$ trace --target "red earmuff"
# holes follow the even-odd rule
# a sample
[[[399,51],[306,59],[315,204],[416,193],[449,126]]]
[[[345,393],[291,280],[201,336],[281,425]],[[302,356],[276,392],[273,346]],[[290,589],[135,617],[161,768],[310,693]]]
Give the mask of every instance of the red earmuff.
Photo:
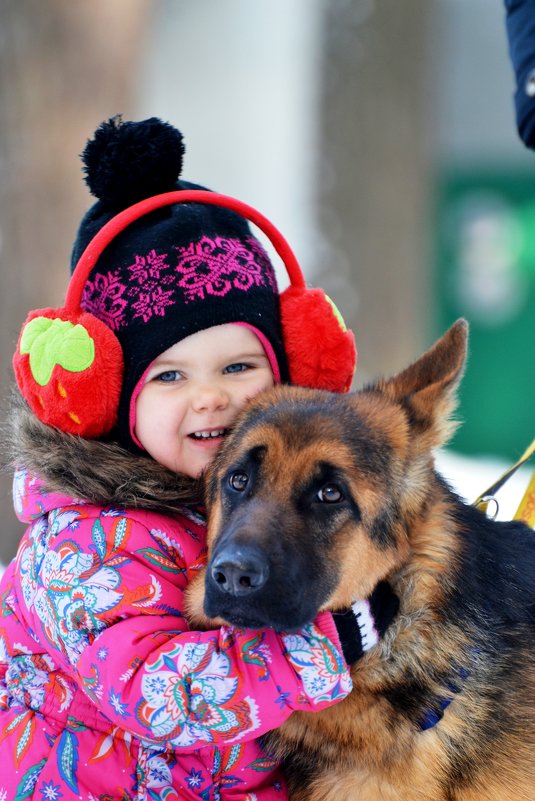
[[[322,289],[308,289],[296,258],[286,240],[269,220],[252,207],[234,198],[203,190],[182,190],[152,196],[118,213],[92,239],[81,256],[70,280],[63,308],[31,311],[23,326],[13,360],[15,375],[21,393],[40,420],[63,431],[91,438],[103,436],[111,430],[116,422],[124,368],[121,344],[108,326],[81,308],[83,291],[90,273],[106,246],[131,223],[155,209],[176,203],[201,203],[228,208],[256,225],[269,239],[285,266],[291,284],[279,297],[284,348],[288,359],[290,378],[292,384],[341,392],[349,391],[356,364],[356,351],[353,333],[348,330],[335,306]]]

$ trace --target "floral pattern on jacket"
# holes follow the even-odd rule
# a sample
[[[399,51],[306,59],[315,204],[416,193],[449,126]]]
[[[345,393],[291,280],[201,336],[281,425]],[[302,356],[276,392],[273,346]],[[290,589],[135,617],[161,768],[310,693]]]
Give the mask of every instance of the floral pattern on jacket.
[[[265,801],[285,798],[285,786],[275,761],[261,748],[261,734],[282,724],[293,710],[318,710],[347,696],[350,680],[330,614],[323,614],[299,632],[288,635],[228,627],[205,632],[191,631],[183,614],[182,597],[189,581],[205,563],[205,522],[193,509],[183,508],[174,516],[153,512],[96,506],[73,498],[44,492],[38,480],[22,470],[15,477],[14,493],[17,515],[29,524],[17,554],[0,582],[0,731],[0,801],[88,799],[92,801],[182,799]]]

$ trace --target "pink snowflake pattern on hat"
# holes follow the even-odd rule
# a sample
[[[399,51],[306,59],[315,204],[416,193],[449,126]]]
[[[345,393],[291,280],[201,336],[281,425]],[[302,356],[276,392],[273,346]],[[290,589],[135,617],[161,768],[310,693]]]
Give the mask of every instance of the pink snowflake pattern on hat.
[[[112,330],[117,331],[124,323],[124,315],[128,302],[123,296],[126,288],[119,278],[119,271],[108,271],[107,274],[96,273],[93,281],[88,280],[85,287],[82,300],[82,305],[85,310],[99,318]]]
[[[147,292],[140,292],[138,296],[138,300],[132,304],[132,309],[134,310],[133,319],[142,317],[144,324],[154,316],[164,317],[166,308],[173,306],[176,302],[173,298],[173,290],[165,291],[160,286],[156,286]]]
[[[128,290],[127,295],[136,301],[132,303],[133,319],[141,318],[145,324],[154,316],[165,317],[165,309],[177,301],[173,299],[174,289],[165,291],[162,287],[176,282],[172,272],[164,273],[172,269],[166,259],[168,254],[164,253],[158,254],[154,248],[145,255],[136,255],[134,263],[127,267],[132,284]]]
[[[173,276],[164,274],[164,270],[170,270],[171,266],[166,262],[167,253],[158,254],[154,248],[144,256],[138,255],[135,256],[135,262],[127,268],[133,281],[137,284],[146,287],[148,282],[151,286],[155,285],[170,284],[173,280]]]
[[[259,243],[251,237],[244,242],[239,240],[220,237],[211,238],[204,236],[198,242],[192,243],[185,248],[177,248],[179,255],[176,271],[183,276],[179,279],[179,286],[185,290],[184,301],[202,300],[206,295],[225,296],[232,288],[246,291],[252,287],[269,285],[275,292],[275,284],[270,263]]]
[[[135,255],[133,263],[106,273],[96,273],[92,281],[88,279],[83,298],[83,307],[100,319],[114,331],[125,329],[134,321],[145,324],[154,318],[165,317],[167,309],[180,303],[185,304],[212,296],[224,297],[229,291],[238,290],[244,293],[255,287],[266,287],[277,293],[276,281],[270,261],[260,243],[252,237],[241,239],[204,236],[186,247],[175,247],[175,252],[169,260],[169,253],[159,253],[153,248],[148,253]]]

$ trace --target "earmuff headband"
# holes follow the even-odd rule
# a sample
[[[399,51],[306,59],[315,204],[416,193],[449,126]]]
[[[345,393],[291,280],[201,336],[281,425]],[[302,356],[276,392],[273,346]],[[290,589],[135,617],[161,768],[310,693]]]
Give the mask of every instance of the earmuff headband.
[[[112,330],[101,319],[83,310],[81,303],[86,283],[100,256],[113,239],[132,223],[154,210],[176,203],[195,203],[219,206],[235,212],[255,225],[266,235],[285,266],[291,284],[280,295],[279,302],[282,334],[291,383],[343,393],[350,388],[356,361],[356,351],[353,334],[346,327],[336,307],[321,289],[308,289],[298,262],[287,241],[273,224],[254,208],[234,198],[203,190],[179,190],[153,196],[123,210],[106,223],[88,244],[78,261],[69,283],[63,308],[37,310],[30,312],[22,329],[13,359],[13,364],[19,389],[38,418],[45,423],[66,432],[86,437],[100,437],[111,431],[116,422],[123,379],[124,363],[121,345]]]

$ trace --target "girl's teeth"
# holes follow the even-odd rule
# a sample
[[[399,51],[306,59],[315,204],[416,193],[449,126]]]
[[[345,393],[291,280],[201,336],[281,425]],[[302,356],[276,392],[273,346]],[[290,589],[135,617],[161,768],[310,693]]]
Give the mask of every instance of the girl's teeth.
[[[194,432],[194,438],[201,438],[205,439],[219,437],[224,434],[224,429],[215,431],[207,432]]]

